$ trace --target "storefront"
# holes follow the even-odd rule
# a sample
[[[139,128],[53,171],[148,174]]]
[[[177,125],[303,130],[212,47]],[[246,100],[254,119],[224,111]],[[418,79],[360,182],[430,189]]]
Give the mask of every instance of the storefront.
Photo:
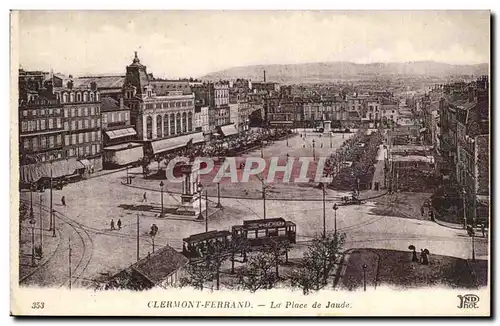
[[[238,131],[235,125],[233,124],[228,124],[230,125],[221,126],[220,129],[221,134],[225,137],[229,137],[233,136],[238,135]]]
[[[138,161],[144,156],[143,145],[140,143],[135,143],[132,142],[110,146],[104,148],[104,166],[109,167],[124,166]]]
[[[185,147],[189,143],[194,144],[192,145],[200,144],[205,142],[204,134],[201,132],[170,138],[160,140],[151,142],[152,153],[156,155],[157,154],[166,152]]]
[[[66,160],[59,160],[51,162],[43,162],[32,164],[20,166],[20,182],[26,184],[36,183],[38,181],[42,178],[51,178],[55,179],[64,177],[68,177],[77,174],[78,170],[85,169],[85,166],[75,158],[71,158]]]

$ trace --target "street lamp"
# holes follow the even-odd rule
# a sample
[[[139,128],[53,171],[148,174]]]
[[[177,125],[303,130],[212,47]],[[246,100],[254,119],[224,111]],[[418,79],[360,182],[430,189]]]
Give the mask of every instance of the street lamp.
[[[31,211],[30,214],[30,218],[29,222],[31,226],[31,247],[32,251],[31,258],[31,266],[34,267],[36,266],[35,261],[35,242],[34,231],[36,222],[34,218],[33,211]]]
[[[338,207],[336,203],[333,205],[334,215],[334,232],[336,236],[337,233],[337,213],[336,213],[338,209]]]
[[[314,138],[312,142],[313,152],[313,159],[315,162],[315,142]]]
[[[41,193],[40,195],[40,212],[39,216],[40,222],[40,257],[42,257],[43,253],[43,223],[42,208],[42,204],[43,198]]]
[[[366,291],[366,273],[367,265],[365,264],[362,265],[363,273],[363,279],[364,287],[364,291]]]
[[[265,221],[266,217],[266,187],[264,183],[264,180],[262,180],[262,187],[263,209],[263,218]]]
[[[159,218],[163,218],[165,217],[164,214],[164,209],[163,192],[164,183],[162,180],[159,185],[160,185],[161,195],[161,211],[159,217]]]
[[[200,182],[198,185],[199,199],[199,209],[200,211],[198,217],[199,220],[203,220],[204,218],[202,212],[202,194],[203,186]]]
[[[217,192],[218,202],[216,206],[216,208],[222,208],[222,206],[220,200],[220,182],[217,182]]]
[[[323,238],[327,237],[326,236],[326,210],[325,206],[326,200],[326,187],[325,183],[321,183],[322,188],[322,192],[323,196],[322,195],[323,203]]]
[[[330,148],[332,148],[332,134],[331,130],[329,134],[330,136]]]
[[[467,227],[466,209],[466,200],[465,195],[466,197],[466,192],[465,188],[462,189],[463,199],[463,211],[464,225],[464,229],[468,228]]]

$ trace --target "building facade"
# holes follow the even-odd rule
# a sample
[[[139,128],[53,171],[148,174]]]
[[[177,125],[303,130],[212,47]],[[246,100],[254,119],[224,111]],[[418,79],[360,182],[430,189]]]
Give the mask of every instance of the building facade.
[[[65,132],[64,137],[64,148],[68,158],[75,158],[83,163],[90,172],[94,171],[98,171],[102,169],[102,158],[101,107],[100,92],[95,88],[95,84],[88,86],[82,85],[78,88],[74,88],[73,81],[69,80],[64,87],[56,87],[54,90],[55,97],[60,101],[63,111],[63,124]]]

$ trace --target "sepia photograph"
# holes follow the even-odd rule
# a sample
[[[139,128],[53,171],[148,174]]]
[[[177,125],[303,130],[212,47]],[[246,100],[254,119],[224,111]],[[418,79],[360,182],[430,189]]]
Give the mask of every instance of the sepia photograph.
[[[95,315],[360,316],[489,316],[491,279],[490,184],[490,11],[328,11],[177,11],[11,10],[11,218],[11,315]],[[71,300],[81,300],[79,305],[65,308]]]

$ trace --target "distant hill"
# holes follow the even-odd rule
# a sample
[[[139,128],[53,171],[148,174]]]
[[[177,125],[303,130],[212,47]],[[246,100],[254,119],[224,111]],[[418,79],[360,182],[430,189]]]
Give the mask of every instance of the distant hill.
[[[348,62],[333,62],[319,63],[258,65],[232,68],[212,73],[201,77],[202,80],[227,80],[239,78],[245,78],[260,82],[263,78],[263,71],[266,70],[266,77],[267,81],[276,81],[284,84],[302,82],[323,82],[341,80],[367,79],[379,77],[393,77],[397,76],[404,77],[443,77],[467,75],[484,75],[488,74],[488,64],[464,65],[456,65],[430,61],[420,61],[416,62],[396,63],[381,63],[359,64]]]

